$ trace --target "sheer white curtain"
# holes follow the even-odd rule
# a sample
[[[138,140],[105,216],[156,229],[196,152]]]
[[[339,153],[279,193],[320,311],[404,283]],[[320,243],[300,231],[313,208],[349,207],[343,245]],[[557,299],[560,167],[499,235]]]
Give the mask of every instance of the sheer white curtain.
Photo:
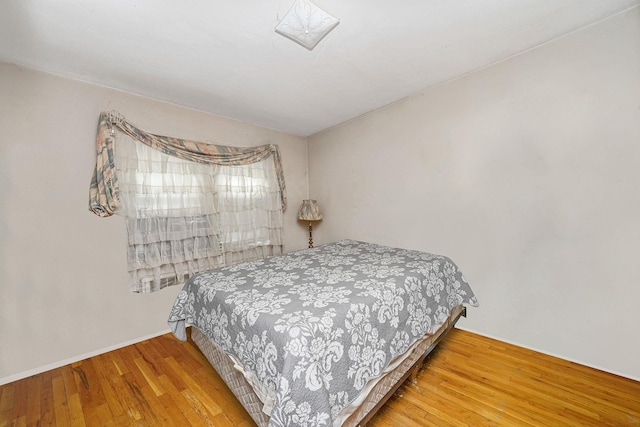
[[[256,163],[234,166],[197,163],[170,156],[147,146],[123,133],[118,132],[115,137],[114,162],[119,185],[120,204],[117,214],[127,217],[129,287],[134,292],[152,292],[167,286],[184,283],[186,279],[195,273],[213,268],[281,253],[283,221],[281,194],[273,159],[269,157]]]

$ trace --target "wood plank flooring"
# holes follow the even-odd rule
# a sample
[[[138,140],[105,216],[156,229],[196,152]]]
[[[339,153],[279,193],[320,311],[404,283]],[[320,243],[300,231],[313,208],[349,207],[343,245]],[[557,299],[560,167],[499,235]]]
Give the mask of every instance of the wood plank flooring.
[[[454,329],[431,355],[417,378],[404,385],[368,425],[374,427],[409,426],[640,426],[640,383],[467,332]],[[250,426],[255,424],[192,342],[183,343],[168,334],[18,381],[0,387],[0,426]]]

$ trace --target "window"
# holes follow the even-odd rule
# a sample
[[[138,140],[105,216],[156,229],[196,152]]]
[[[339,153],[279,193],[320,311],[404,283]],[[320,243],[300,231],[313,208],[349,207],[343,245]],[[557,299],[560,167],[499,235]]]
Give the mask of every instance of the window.
[[[132,291],[149,292],[171,285],[184,283],[186,279],[197,272],[235,263],[260,258],[281,252],[283,219],[280,189],[272,157],[251,164],[234,166],[198,163],[170,156],[152,148],[122,133],[116,133],[114,156],[121,202],[116,213],[127,217],[129,285]]]

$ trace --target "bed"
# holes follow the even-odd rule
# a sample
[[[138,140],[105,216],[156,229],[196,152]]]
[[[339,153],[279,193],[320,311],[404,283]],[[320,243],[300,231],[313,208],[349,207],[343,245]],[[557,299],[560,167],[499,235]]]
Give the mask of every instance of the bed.
[[[367,421],[400,384],[419,366],[426,355],[466,310],[464,305],[478,306],[477,299],[455,263],[444,256],[350,240],[339,242],[201,273],[191,278],[179,293],[171,311],[168,323],[176,338],[187,340],[186,326],[192,325],[192,338],[259,426],[356,425]]]

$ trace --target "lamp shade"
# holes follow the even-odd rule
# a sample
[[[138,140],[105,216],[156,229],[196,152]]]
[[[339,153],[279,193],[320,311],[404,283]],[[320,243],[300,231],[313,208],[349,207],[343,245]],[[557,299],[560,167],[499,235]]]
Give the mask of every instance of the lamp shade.
[[[303,200],[303,201],[298,211],[298,219],[308,221],[317,221],[322,219],[322,216],[320,212],[318,204],[316,200]]]

